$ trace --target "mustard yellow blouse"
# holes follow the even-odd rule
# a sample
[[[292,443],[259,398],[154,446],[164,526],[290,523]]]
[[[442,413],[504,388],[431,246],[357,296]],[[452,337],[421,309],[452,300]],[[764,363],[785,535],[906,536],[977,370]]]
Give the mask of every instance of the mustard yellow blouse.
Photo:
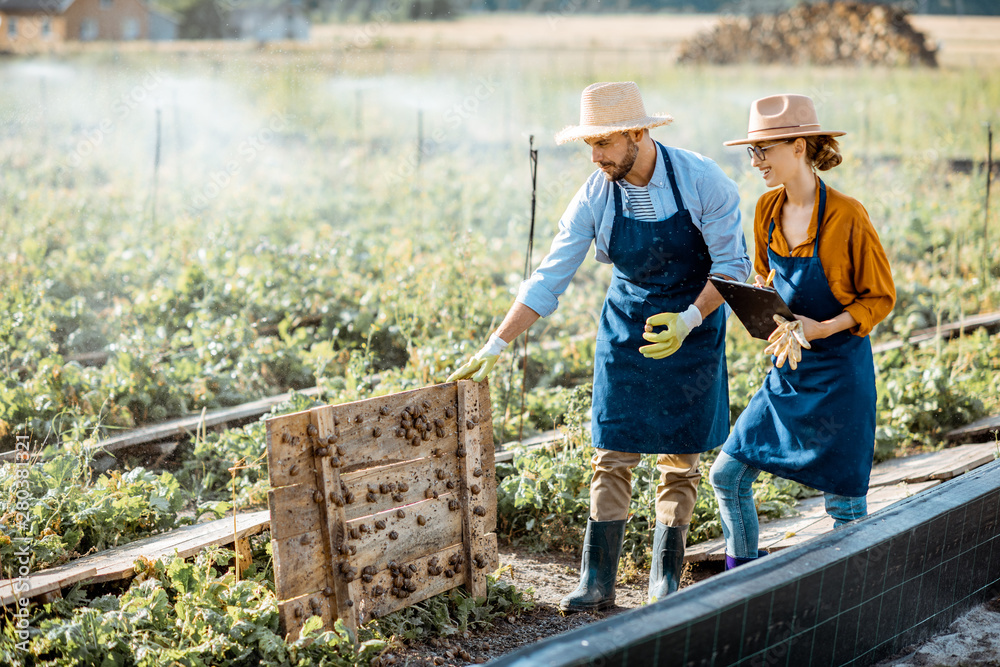
[[[855,335],[866,336],[892,309],[896,299],[896,293],[887,257],[866,210],[861,203],[827,185],[826,209],[820,242],[820,258],[832,294],[859,323],[850,330]],[[766,276],[770,269],[767,253],[768,228],[772,219],[776,222],[770,249],[782,256],[811,257],[816,239],[819,187],[817,193],[813,216],[808,229],[806,241],[790,250],[781,229],[780,210],[786,199],[785,187],[780,187],[764,194],[757,202],[754,224],[755,248],[755,269],[759,275]]]

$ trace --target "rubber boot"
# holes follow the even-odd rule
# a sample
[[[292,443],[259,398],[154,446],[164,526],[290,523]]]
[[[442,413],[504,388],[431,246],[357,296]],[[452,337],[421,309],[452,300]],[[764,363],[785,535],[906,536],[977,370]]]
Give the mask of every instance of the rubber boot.
[[[731,556],[727,553],[726,556],[726,570],[734,569],[734,568],[754,561],[761,557],[768,555],[769,552],[765,550],[758,550],[758,554],[757,558],[742,558]]]
[[[685,542],[689,526],[671,527],[656,521],[654,533],[652,556],[652,562],[649,579],[648,594],[649,602],[654,602],[678,590],[684,562]]]
[[[561,610],[569,612],[602,610],[613,606],[615,602],[615,583],[619,559],[624,539],[625,520],[607,521],[588,520],[582,555],[580,578],[580,582],[575,590],[561,600],[559,606]]]

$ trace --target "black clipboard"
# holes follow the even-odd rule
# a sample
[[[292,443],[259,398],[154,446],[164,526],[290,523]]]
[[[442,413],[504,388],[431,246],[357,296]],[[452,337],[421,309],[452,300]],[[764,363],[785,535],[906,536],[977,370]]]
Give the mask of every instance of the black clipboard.
[[[766,340],[777,327],[772,315],[778,314],[789,320],[795,319],[787,305],[776,291],[772,288],[757,287],[753,285],[711,276],[710,280],[742,323],[753,337]]]

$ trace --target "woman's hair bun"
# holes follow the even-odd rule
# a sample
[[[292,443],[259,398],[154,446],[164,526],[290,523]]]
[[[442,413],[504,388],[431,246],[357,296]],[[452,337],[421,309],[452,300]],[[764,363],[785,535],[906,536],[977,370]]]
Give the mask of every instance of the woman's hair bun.
[[[805,137],[807,144],[807,158],[815,169],[822,171],[826,171],[839,165],[843,160],[837,140],[832,137],[824,135],[819,136]]]

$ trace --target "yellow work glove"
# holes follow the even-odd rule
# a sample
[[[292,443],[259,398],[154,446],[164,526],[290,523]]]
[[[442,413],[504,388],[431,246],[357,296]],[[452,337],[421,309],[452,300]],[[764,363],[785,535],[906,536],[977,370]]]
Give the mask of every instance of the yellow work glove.
[[[471,379],[477,382],[483,381],[495,365],[500,355],[507,347],[508,343],[502,340],[495,332],[490,338],[487,344],[464,364],[449,376],[446,381],[451,382],[464,379]]]
[[[775,367],[782,368],[786,360],[794,371],[802,358],[801,348],[810,349],[811,345],[804,336],[801,321],[797,320],[788,321],[780,315],[776,314],[772,317],[778,326],[767,339],[771,344],[764,349],[765,354],[776,356]]]
[[[691,330],[702,323],[702,316],[700,311],[693,303],[687,310],[681,313],[662,313],[654,315],[647,319],[643,338],[652,344],[640,347],[639,350],[646,358],[661,359],[676,353]],[[668,326],[667,330],[657,333],[652,333],[655,326]]]

